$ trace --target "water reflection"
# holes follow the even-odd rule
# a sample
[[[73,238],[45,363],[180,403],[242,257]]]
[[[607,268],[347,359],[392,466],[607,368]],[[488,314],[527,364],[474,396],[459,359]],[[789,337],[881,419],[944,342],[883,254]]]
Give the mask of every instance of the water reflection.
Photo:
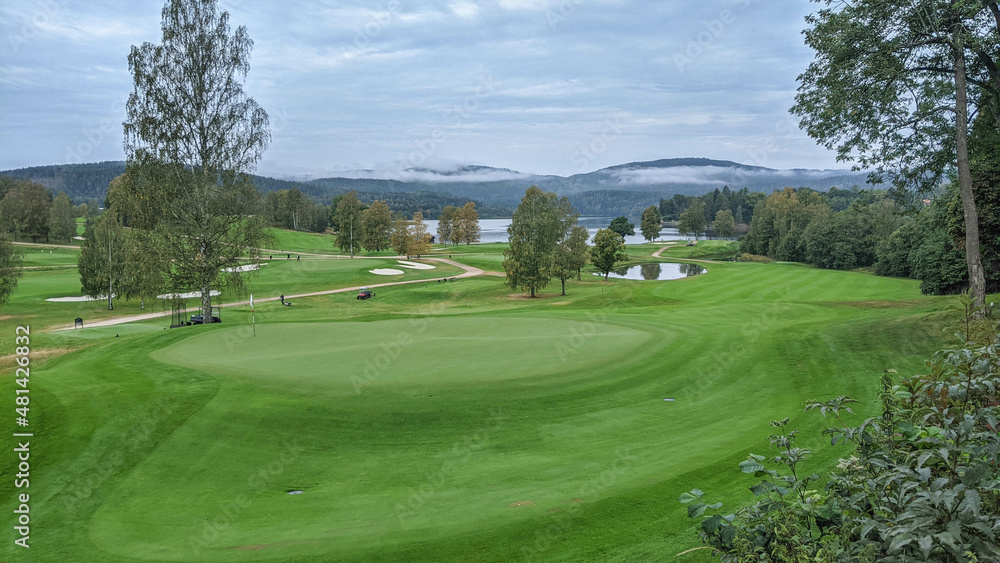
[[[660,281],[680,279],[705,273],[706,269],[696,264],[678,263],[647,263],[634,266],[621,268],[610,273],[609,277],[633,280]]]

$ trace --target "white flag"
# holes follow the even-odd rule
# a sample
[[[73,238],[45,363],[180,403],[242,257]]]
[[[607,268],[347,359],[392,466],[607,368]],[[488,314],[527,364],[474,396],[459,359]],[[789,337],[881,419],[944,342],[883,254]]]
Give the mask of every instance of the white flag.
[[[250,297],[250,303],[251,309],[252,311],[254,307],[253,300],[253,296],[251,292]]]

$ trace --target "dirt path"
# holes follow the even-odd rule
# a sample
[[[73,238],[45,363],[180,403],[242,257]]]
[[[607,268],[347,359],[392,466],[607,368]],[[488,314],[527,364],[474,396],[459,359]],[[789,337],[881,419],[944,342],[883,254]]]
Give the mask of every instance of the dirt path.
[[[40,243],[18,242],[11,242],[15,245],[29,246],[51,248],[58,248],[80,250],[82,246],[64,245],[58,244]]]
[[[453,279],[467,278],[483,275],[483,270],[461,264],[452,260],[441,258],[424,258],[425,260],[449,264],[465,271],[457,276],[445,276],[426,279],[391,282],[361,286],[357,286],[285,296],[285,301],[300,298],[358,291],[361,287],[376,288],[421,283],[436,282],[444,278]],[[171,316],[171,311],[160,312],[126,316],[89,323],[85,323],[84,328],[104,327],[157,318]],[[225,308],[249,305],[249,300],[239,301],[219,306]],[[57,331],[74,330],[74,325],[55,326],[47,331]],[[256,299],[254,304],[258,303],[279,301],[280,297],[272,297],[268,298]]]
[[[659,258],[661,257],[661,253],[670,248],[676,246],[677,243],[669,243],[653,253],[651,257]]]

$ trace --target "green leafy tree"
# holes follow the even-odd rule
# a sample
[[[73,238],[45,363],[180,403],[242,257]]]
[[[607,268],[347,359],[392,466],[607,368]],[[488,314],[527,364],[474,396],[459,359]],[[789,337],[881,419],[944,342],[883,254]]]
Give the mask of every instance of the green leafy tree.
[[[99,217],[85,233],[78,266],[83,294],[95,298],[107,298],[108,310],[114,310],[113,299],[123,292],[127,275],[127,244],[125,230],[119,218],[112,212],[106,212]]]
[[[480,236],[479,215],[474,202],[469,201],[457,210],[453,224],[453,237],[456,243],[465,243],[466,245],[479,242]]]
[[[18,280],[22,274],[22,255],[15,245],[12,244],[5,233],[0,233],[0,305],[8,303],[12,294],[17,288]]]
[[[677,225],[678,231],[683,235],[692,235],[697,239],[698,234],[704,231],[706,226],[705,211],[705,204],[699,199],[695,199],[687,209],[680,214]]]
[[[608,228],[622,236],[623,240],[627,236],[634,236],[635,234],[634,224],[629,221],[627,217],[623,216],[619,216],[612,220]]]
[[[503,266],[506,274],[506,283],[509,287],[528,291],[533,299],[537,291],[546,287],[552,276],[555,249],[578,218],[568,199],[557,197],[555,193],[545,192],[532,185],[526,192],[512,218],[511,224],[508,228],[509,246],[504,252]]]
[[[734,220],[735,224],[739,225],[745,223],[743,206],[738,206],[733,213]]]
[[[802,236],[807,227],[818,217],[828,215],[830,211],[828,206],[819,194],[811,190],[786,188],[772,194],[756,205],[748,234],[740,245],[744,253],[767,256],[773,259],[788,261],[801,261],[806,256]]]
[[[593,246],[590,250],[590,258],[591,262],[598,271],[603,274],[606,281],[610,272],[614,270],[616,262],[628,260],[623,237],[618,233],[609,229],[599,229],[594,237]]]
[[[359,247],[362,237],[362,217],[363,205],[357,197],[357,192],[353,191],[346,194],[339,200],[334,221],[338,228],[335,245],[343,251],[348,251],[352,259],[355,253],[355,249]]]
[[[646,241],[651,242],[659,236],[662,226],[662,219],[658,206],[650,206],[643,211],[640,223],[640,229],[643,237]]]
[[[400,213],[394,218],[390,238],[391,247],[398,255],[410,256],[411,241],[410,236],[410,221]]]
[[[414,212],[412,221],[409,222],[407,232],[408,238],[407,251],[406,255],[414,255],[418,257],[427,253],[430,249],[430,237],[426,225],[423,221],[423,214],[420,212]]]
[[[126,106],[127,116],[124,126],[126,166],[120,198],[111,206],[129,217],[130,225],[147,231],[156,249],[164,249],[172,266],[169,273],[171,289],[195,289],[201,292],[201,312],[208,319],[211,315],[211,289],[223,286],[238,294],[244,291],[245,274],[234,269],[248,258],[259,261],[261,248],[269,239],[260,195],[250,176],[270,141],[267,113],[243,91],[252,43],[244,26],[231,33],[228,12],[218,10],[216,0],[170,0],[162,10],[162,43],[133,46],[128,59],[134,87]]]
[[[735,219],[731,210],[727,209],[717,211],[712,229],[721,237],[729,238],[733,236],[735,232]]]
[[[587,244],[589,233],[585,227],[575,225],[570,230],[568,234],[557,246],[554,253],[553,274],[561,283],[562,291],[561,295],[566,295],[565,288],[566,280],[575,276],[579,277],[582,269],[586,264],[589,258],[589,248]]]
[[[891,174],[896,187],[930,191],[951,171],[956,169],[964,216],[970,291],[978,309],[985,301],[985,280],[979,244],[979,214],[975,204],[968,151],[969,119],[978,112],[991,115],[994,126],[1000,131],[1000,51],[997,47],[1000,12],[997,1],[875,0],[844,2],[821,0],[826,7],[807,18],[806,42],[816,53],[816,58],[799,78],[800,84],[792,112],[801,118],[801,126],[821,144],[838,152],[838,159],[856,161],[861,169],[875,169],[874,180]]]
[[[444,207],[438,218],[438,225],[437,230],[438,240],[441,244],[456,243],[453,233],[454,231],[454,224],[458,210],[455,206],[448,205]]]
[[[0,202],[0,225],[8,232],[14,236],[14,241],[29,239],[33,242],[37,242],[41,239],[47,239],[49,235],[49,223],[51,202],[43,186],[27,181],[20,181],[14,183]]]
[[[65,192],[60,191],[53,200],[50,210],[49,223],[49,239],[56,242],[67,243],[71,241],[72,237],[76,236],[76,222],[72,202]]]
[[[990,126],[990,121],[981,115],[974,123],[970,140],[970,167],[976,207],[979,212],[979,235],[987,292],[1000,292],[1000,132]],[[947,220],[948,230],[958,249],[964,249],[966,238],[964,216],[964,204],[957,190],[948,202]]]
[[[362,244],[367,251],[378,252],[390,248],[390,237],[392,230],[392,211],[384,201],[378,200],[362,212],[361,216]]]

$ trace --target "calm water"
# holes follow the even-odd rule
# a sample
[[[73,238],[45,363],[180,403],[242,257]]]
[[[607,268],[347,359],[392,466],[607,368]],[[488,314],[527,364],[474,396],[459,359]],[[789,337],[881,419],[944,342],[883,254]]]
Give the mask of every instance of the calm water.
[[[610,273],[609,277],[622,279],[637,280],[676,280],[705,273],[705,268],[695,264],[665,263],[649,263],[620,269]],[[596,272],[594,275],[603,275]]]
[[[481,243],[507,242],[507,228],[512,221],[508,219],[480,219]],[[591,217],[583,217],[578,220],[578,224],[587,228],[591,238],[591,242],[598,229],[607,228],[613,218]],[[676,229],[666,228],[660,231],[659,241],[688,240],[688,237],[682,237]],[[636,225],[636,235],[625,237],[625,244],[638,244],[646,242],[638,232],[638,225]],[[438,224],[438,220],[424,220],[429,233],[436,236]]]

